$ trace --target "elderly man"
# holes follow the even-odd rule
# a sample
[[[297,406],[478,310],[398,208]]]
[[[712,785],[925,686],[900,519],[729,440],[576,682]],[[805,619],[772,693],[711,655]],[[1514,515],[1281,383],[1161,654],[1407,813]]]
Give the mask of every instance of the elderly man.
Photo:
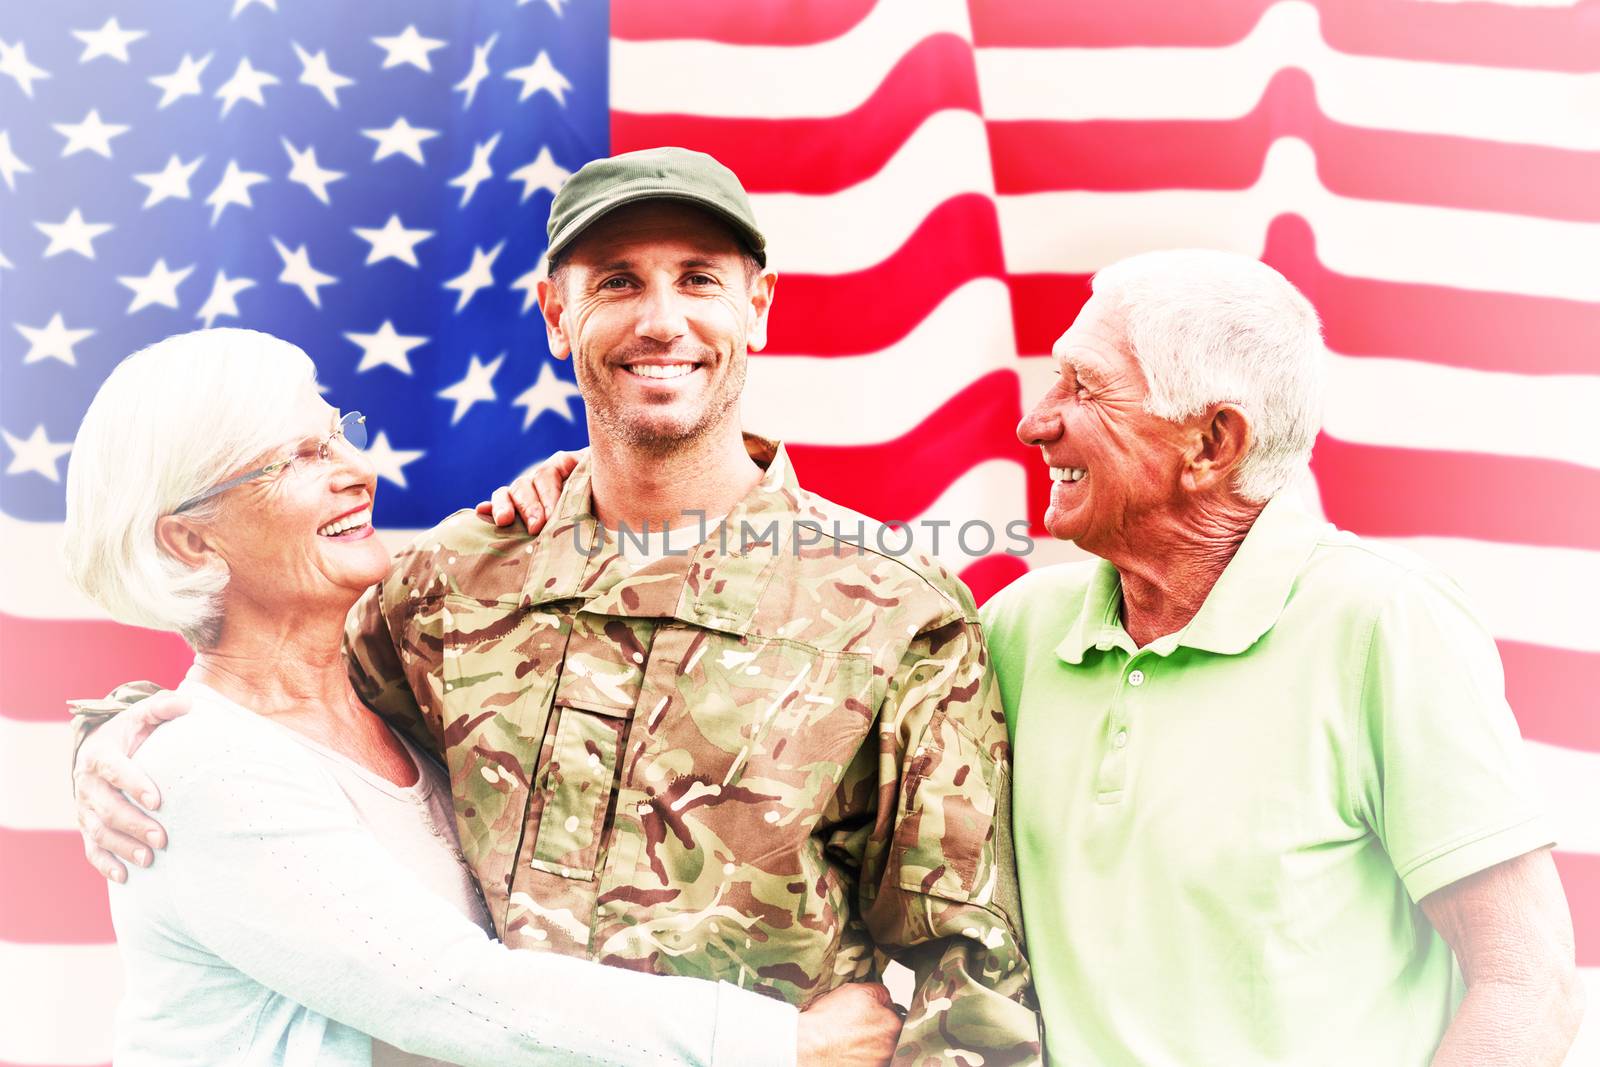
[[[372,707],[447,760],[461,840],[501,938],[513,947],[581,956],[639,970],[722,979],[802,1006],[844,983],[874,977],[885,957],[905,961],[918,981],[894,1061],[909,1064],[1037,1062],[1040,1042],[1015,910],[1007,803],[1010,748],[971,598],[959,582],[930,563],[888,557],[829,533],[858,519],[799,488],[781,445],[741,434],[738,407],[749,350],[762,348],[776,282],[745,192],[730,171],[699,153],[664,148],[592,162],[555,197],[549,224],[550,275],[538,292],[553,354],[573,359],[593,444],[539,536],[457,515],[418,540],[352,612],[347,642],[354,685]],[[723,517],[722,535],[666,538],[651,551],[613,532],[684,524],[684,516]],[[90,825],[147,829],[83,772]],[[132,730],[110,741],[97,735],[94,767],[118,766]],[[95,835],[127,855],[127,837]]]
[[[1318,427],[1322,376],[1319,328],[1311,305],[1276,272],[1254,260],[1204,251],[1139,255],[1099,273],[1085,309],[1054,348],[1060,376],[1017,429],[1051,469],[1047,529],[1100,559],[1032,572],[985,605],[984,619],[1016,751],[1015,822],[1024,911],[1052,1061],[1108,1065],[1559,1064],[1580,1015],[1571,924],[1504,691],[1496,648],[1452,584],[1417,560],[1342,532],[1297,510],[1283,492],[1309,456]]]

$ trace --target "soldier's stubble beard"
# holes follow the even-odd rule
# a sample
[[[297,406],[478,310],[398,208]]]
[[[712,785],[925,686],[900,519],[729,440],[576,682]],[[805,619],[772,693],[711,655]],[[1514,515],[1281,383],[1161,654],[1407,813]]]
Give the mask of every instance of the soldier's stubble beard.
[[[704,442],[725,431],[731,422],[738,431],[739,403],[747,376],[748,355],[742,346],[726,360],[713,365],[720,374],[698,412],[685,419],[638,418],[649,409],[643,406],[631,418],[629,408],[619,403],[608,387],[613,364],[601,361],[597,372],[588,360],[575,360],[575,377],[587,411],[592,439],[597,432],[631,450],[661,459],[692,453]],[[713,373],[709,368],[699,373]]]

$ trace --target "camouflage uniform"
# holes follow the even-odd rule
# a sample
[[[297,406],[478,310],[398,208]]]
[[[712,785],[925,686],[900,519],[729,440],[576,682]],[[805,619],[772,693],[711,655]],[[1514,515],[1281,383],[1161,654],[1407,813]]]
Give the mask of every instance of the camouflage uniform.
[[[1023,952],[1009,832],[1010,763],[1006,727],[968,591],[934,563],[873,552],[872,522],[864,548],[832,536],[835,520],[852,536],[861,518],[800,490],[781,446],[748,438],[764,479],[725,519],[726,553],[716,530],[699,548],[631,569],[613,545],[597,545],[586,460],[572,473],[554,516],[537,538],[460,512],[417,540],[354,609],[346,632],[353,681],[364,700],[448,763],[460,838],[502,940],[512,947],[554,951],[639,970],[724,980],[802,1005],[845,982],[876,976],[887,955],[911,967],[918,983],[895,1063],[926,1065],[1039,1063],[1039,1034]]]

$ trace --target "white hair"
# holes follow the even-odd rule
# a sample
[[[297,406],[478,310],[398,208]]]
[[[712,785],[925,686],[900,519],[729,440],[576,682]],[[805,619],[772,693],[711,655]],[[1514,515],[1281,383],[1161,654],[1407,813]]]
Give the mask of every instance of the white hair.
[[[157,544],[156,523],[185,501],[239,473],[286,439],[286,417],[315,383],[315,365],[300,348],[270,335],[250,330],[215,328],[171,336],[123,359],[100,387],[81,424],[67,468],[64,558],[71,581],[121,622],[180,633],[192,647],[207,648],[221,635],[221,595],[230,578],[225,567],[195,568],[182,563]],[[184,512],[201,523],[214,519],[225,504],[226,493]]]
[[[1309,459],[1322,420],[1324,361],[1319,320],[1310,302],[1275,269],[1246,256],[1207,250],[1145,252],[1113,264],[1095,275],[1091,288],[1118,315],[1132,354],[1140,363],[1150,386],[1145,410],[1173,422],[1198,415],[1217,403],[1237,404],[1248,418],[1253,440],[1239,466],[1233,488],[1248,501],[1263,502],[1288,484]]]

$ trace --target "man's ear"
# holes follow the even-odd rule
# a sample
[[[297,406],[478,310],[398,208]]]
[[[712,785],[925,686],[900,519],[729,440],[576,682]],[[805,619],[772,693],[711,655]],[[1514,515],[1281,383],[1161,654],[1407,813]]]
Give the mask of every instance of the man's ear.
[[[557,359],[567,359],[571,354],[571,345],[562,321],[565,309],[562,289],[548,278],[537,281],[536,295],[547,332],[547,342],[552,355]]]
[[[760,352],[767,344],[767,323],[777,284],[777,275],[775,271],[765,270],[751,281],[750,286],[747,328],[747,351]]]
[[[214,565],[218,559],[218,552],[199,527],[189,519],[178,515],[166,515],[158,518],[156,525],[156,538],[159,546],[170,555],[191,569],[199,569]]]
[[[1231,485],[1239,467],[1253,442],[1253,430],[1244,411],[1235,404],[1224,403],[1213,405],[1197,422],[1189,447],[1182,479],[1185,488],[1195,491],[1206,491],[1221,485]]]

